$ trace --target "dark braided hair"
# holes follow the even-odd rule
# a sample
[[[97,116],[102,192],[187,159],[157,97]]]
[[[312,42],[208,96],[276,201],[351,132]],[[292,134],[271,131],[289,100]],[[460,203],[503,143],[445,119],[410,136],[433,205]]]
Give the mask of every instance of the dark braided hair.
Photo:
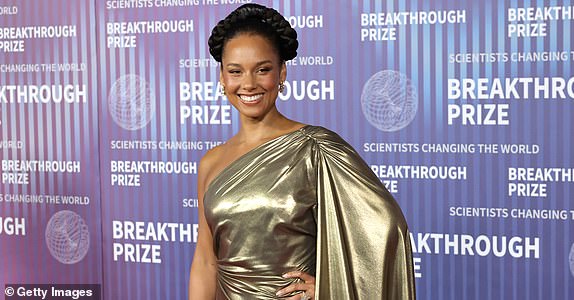
[[[227,41],[231,39],[240,33],[252,33],[260,35],[268,39],[278,52],[281,61],[285,61],[293,59],[297,54],[298,43],[296,31],[292,28],[287,20],[278,12],[274,9],[257,4],[246,4],[241,6],[232,12],[224,19],[220,21],[213,29],[208,42],[210,53],[216,61],[221,62],[223,50]]]

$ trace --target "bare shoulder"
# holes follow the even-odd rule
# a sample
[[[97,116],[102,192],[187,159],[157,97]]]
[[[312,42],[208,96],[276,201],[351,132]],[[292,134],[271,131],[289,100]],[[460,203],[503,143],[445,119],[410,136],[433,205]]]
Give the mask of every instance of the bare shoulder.
[[[201,159],[200,162],[200,167],[201,169],[201,165],[208,165],[214,163],[220,157],[224,147],[225,147],[225,144],[221,144],[207,151]]]
[[[211,149],[206,152],[200,160],[198,178],[199,176],[199,184],[203,186],[203,187],[207,187],[211,181],[217,174],[221,164],[225,157],[225,154],[229,146],[228,141]]]
[[[215,147],[207,151],[201,159],[199,165],[199,177],[205,179],[208,175],[209,172],[221,157],[223,152],[224,144]]]

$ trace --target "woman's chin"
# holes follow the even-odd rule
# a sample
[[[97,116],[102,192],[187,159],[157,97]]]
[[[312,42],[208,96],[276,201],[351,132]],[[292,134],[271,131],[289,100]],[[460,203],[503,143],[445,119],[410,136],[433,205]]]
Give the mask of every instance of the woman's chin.
[[[269,114],[270,110],[263,107],[259,107],[255,106],[256,107],[241,107],[243,108],[238,111],[241,115],[250,119],[262,119],[266,117]]]

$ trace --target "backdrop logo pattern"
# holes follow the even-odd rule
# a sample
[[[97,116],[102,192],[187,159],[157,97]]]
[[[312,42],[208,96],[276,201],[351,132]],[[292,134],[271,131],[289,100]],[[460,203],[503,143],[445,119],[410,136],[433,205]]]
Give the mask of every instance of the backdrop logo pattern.
[[[90,242],[90,234],[87,226],[83,218],[74,212],[68,210],[64,210],[58,212],[51,217],[46,228],[45,233],[46,243],[51,254],[55,259],[64,264],[74,264],[82,260],[86,255],[88,251]]]
[[[573,1],[345,1],[259,0],[296,20],[301,54],[289,63],[286,91],[279,96],[278,110],[297,121],[324,126],[340,134],[357,150],[399,202],[412,232],[417,295],[421,299],[535,299],[547,294],[549,299],[574,299],[574,240],[562,237],[571,236],[574,228],[572,210],[572,182],[547,178],[546,172],[574,168],[572,152],[572,116],[574,101],[565,101],[569,79],[574,76]],[[40,222],[26,222],[26,237],[1,235],[0,264],[5,269],[20,272],[0,272],[0,284],[9,282],[32,283],[102,283],[104,299],[186,299],[188,291],[189,269],[197,243],[197,169],[186,175],[166,171],[140,172],[143,167],[167,163],[198,162],[205,152],[228,139],[240,129],[239,115],[217,91],[220,66],[208,54],[207,40],[214,25],[245,0],[191,1],[56,0],[46,1],[0,0],[0,7],[18,7],[17,15],[2,14],[0,21],[16,39],[2,38],[3,44],[26,43],[26,51],[0,56],[0,98],[33,101],[0,104],[0,152],[2,163],[12,165],[10,173],[34,174],[28,186],[0,184],[0,226],[17,226],[11,213],[42,217]],[[78,254],[65,254],[81,236],[80,225],[54,232],[50,241],[46,238],[47,223],[56,212],[68,209],[80,214],[89,230],[89,251],[82,260],[74,264],[60,263],[49,250],[30,255],[30,250],[48,244],[69,261]],[[29,28],[55,30],[62,26],[76,26],[76,38],[27,38]],[[29,171],[40,162],[45,165],[68,161],[81,162],[81,173]],[[69,84],[76,89],[70,96],[81,96],[86,106],[52,102],[61,96],[51,91]],[[121,239],[112,238],[115,221],[135,226],[124,226]],[[449,114],[456,106],[461,111],[456,123],[448,124]],[[181,20],[193,21],[194,30],[179,27]],[[121,176],[125,186],[112,185],[111,176]],[[169,233],[184,224],[185,243],[178,233]],[[509,193],[511,184],[523,189],[521,195]],[[37,272],[37,266],[51,261],[49,270]],[[511,181],[510,170],[527,174]],[[51,92],[50,97],[36,93],[36,88]],[[149,236],[131,239],[143,229]],[[90,203],[72,200],[87,195]],[[112,173],[112,163],[125,166]],[[530,179],[530,170],[544,174]],[[113,38],[117,46],[107,47]]]
[[[411,123],[416,116],[418,105],[418,98],[416,90],[409,79],[402,73],[392,70],[383,70],[373,75],[366,83],[363,88],[361,99],[361,104],[363,113],[368,122],[379,130],[390,132],[397,131],[405,127]]]
[[[108,105],[111,116],[117,125],[127,130],[137,130],[146,126],[151,120],[155,111],[155,103],[154,98],[148,83],[143,77],[133,74],[128,74],[122,76],[115,81],[110,90],[108,98]]]

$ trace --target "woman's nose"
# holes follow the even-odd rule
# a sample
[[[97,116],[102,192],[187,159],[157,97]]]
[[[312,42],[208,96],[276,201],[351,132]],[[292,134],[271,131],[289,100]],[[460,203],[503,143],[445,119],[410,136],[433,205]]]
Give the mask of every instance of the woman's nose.
[[[242,88],[247,90],[251,90],[256,88],[256,84],[255,77],[251,74],[245,74],[245,75],[242,82]]]

